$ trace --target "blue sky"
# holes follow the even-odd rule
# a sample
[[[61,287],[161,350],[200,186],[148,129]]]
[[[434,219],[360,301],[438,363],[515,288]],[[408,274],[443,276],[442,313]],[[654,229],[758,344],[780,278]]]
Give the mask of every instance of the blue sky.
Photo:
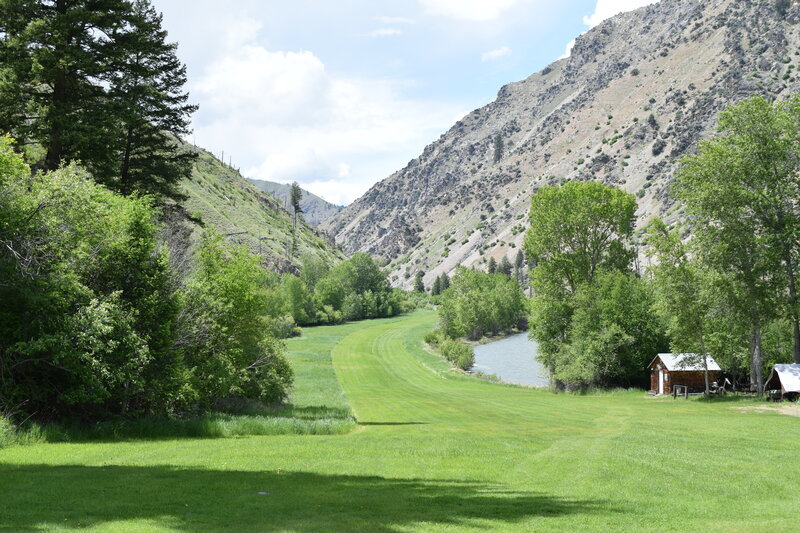
[[[162,11],[170,39],[179,43],[179,56],[188,66],[190,98],[201,106],[193,121],[195,142],[219,155],[223,151],[246,176],[284,182],[294,181],[334,203],[347,204],[364,193],[370,186],[405,165],[464,114],[490,102],[503,84],[525,78],[565,54],[569,41],[612,14],[646,5],[656,0],[570,0],[563,2],[540,0],[317,0],[220,2],[216,0],[152,0],[156,8]]]

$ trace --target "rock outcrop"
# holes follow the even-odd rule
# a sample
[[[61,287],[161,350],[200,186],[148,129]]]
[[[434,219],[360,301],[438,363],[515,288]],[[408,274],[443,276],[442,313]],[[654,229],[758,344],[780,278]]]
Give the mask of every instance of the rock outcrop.
[[[366,251],[388,259],[394,285],[409,288],[417,271],[424,271],[426,284],[460,264],[481,267],[490,257],[515,256],[524,237],[530,196],[542,185],[568,180],[594,180],[623,188],[639,197],[639,224],[656,215],[674,220],[682,209],[670,198],[669,187],[681,156],[696,149],[698,141],[712,133],[718,113],[729,105],[757,93],[780,99],[800,89],[797,71],[800,66],[800,6],[768,0],[665,0],[609,19],[578,38],[570,56],[521,81],[502,87],[495,101],[467,115],[405,167],[372,187],[365,195],[322,225],[347,252]]]

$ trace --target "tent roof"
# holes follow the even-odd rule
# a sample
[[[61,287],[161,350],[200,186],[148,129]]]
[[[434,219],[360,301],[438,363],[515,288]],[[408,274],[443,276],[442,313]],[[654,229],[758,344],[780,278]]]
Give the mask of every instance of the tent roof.
[[[775,364],[766,383],[769,383],[775,373],[779,378],[781,385],[785,392],[800,392],[800,364]]]
[[[656,359],[660,359],[668,371],[704,371],[701,355],[690,353],[681,353],[677,354],[669,353],[659,353],[647,367],[651,367],[655,363]],[[721,369],[711,356],[706,356],[707,366],[709,371],[721,371]]]

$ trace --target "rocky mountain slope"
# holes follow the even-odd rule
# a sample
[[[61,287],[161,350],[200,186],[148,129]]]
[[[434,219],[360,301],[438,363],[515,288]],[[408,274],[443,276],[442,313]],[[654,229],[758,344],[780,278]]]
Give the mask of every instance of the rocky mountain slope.
[[[567,180],[595,180],[623,188],[639,197],[639,225],[655,214],[673,221],[680,216],[680,207],[669,197],[669,186],[681,155],[694,150],[698,141],[712,132],[718,112],[731,104],[757,93],[779,98],[800,90],[800,7],[797,1],[755,0],[662,0],[656,4],[609,19],[577,39],[572,54],[524,80],[504,86],[494,102],[467,115],[405,167],[371,188],[366,194],[323,225],[348,252],[364,250],[389,259],[394,285],[409,287],[416,272],[425,272],[425,284],[460,264],[481,267],[491,256],[498,260],[507,255],[513,260],[523,241],[530,198],[539,186]]]
[[[317,226],[342,210],[342,207],[332,204],[308,191],[302,189],[303,195],[300,204],[303,211],[302,216],[305,221],[312,226]],[[263,180],[249,179],[247,180],[260,190],[267,192],[285,205],[287,205],[291,185]]]
[[[246,245],[252,252],[262,256],[264,265],[279,272],[295,271],[302,256],[307,254],[321,259],[330,264],[335,264],[344,258],[344,254],[327,240],[325,235],[299,219],[297,227],[297,251],[291,252],[292,234],[292,216],[283,208],[284,203],[267,193],[257,189],[235,170],[204,150],[197,148],[199,156],[191,177],[182,183],[182,191],[188,198],[179,205],[167,210],[165,237],[176,265],[182,270],[190,268],[191,253],[204,228],[213,228],[230,240]]]

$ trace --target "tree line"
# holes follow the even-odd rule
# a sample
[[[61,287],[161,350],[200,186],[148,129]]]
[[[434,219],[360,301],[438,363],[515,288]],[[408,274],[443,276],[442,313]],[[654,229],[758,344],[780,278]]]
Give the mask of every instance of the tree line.
[[[288,274],[281,276],[278,283],[282,300],[281,305],[293,322],[300,326],[331,324],[363,319],[391,317],[409,311],[414,307],[403,291],[391,288],[386,273],[369,254],[360,252],[332,267],[313,257],[302,258],[299,276]]]
[[[429,343],[441,346],[444,339],[476,339],[522,326],[521,316],[527,312],[531,337],[537,341],[540,362],[548,369],[555,386],[569,388],[646,386],[646,366],[659,351],[695,353],[701,363],[709,353],[737,381],[748,380],[751,390],[762,391],[766,369],[777,362],[800,362],[800,326],[797,287],[800,233],[800,95],[774,104],[757,95],[721,113],[717,136],[700,143],[696,154],[683,158],[670,192],[686,211],[670,225],[655,217],[642,230],[636,231],[636,197],[621,190],[595,182],[569,182],[560,186],[542,186],[532,198],[523,252],[515,261],[517,273],[527,261],[532,297],[527,303],[513,278],[511,262],[490,260],[486,273],[460,268],[445,289],[437,277],[432,292],[439,292],[440,329],[430,334]]]
[[[440,326],[426,335],[425,342],[438,349],[444,357],[456,367],[465,370],[470,370],[474,364],[474,354],[471,346],[461,339],[478,340],[485,336],[494,336],[517,329],[522,330],[526,328],[527,303],[517,279],[499,272],[489,273],[458,266],[452,280],[444,273],[435,279],[431,294],[439,312]]]
[[[524,250],[532,264],[531,334],[539,345],[540,357],[557,384],[564,386],[630,386],[644,380],[644,366],[660,350],[712,355],[735,378],[749,378],[751,389],[762,391],[765,369],[776,362],[800,361],[800,333],[796,282],[800,245],[800,96],[774,104],[758,96],[725,110],[720,116],[718,135],[701,143],[697,153],[683,159],[671,192],[686,208],[686,217],[669,226],[657,218],[649,221],[643,235],[634,235],[636,203],[634,196],[603,184],[571,182],[559,187],[543,187],[533,196]],[[636,268],[637,247],[642,245],[650,262],[646,268]]]
[[[282,339],[297,333],[297,325],[327,324],[356,319],[393,316],[411,308],[401,291],[390,288],[386,274],[368,254],[359,253],[332,268],[315,259],[305,259],[299,276],[267,271],[257,256],[208,229],[195,250],[192,268],[187,275],[172,266],[170,254],[160,239],[159,211],[150,196],[121,196],[96,183],[87,171],[73,163],[51,172],[32,172],[8,137],[0,138],[0,388],[0,405],[16,414],[45,420],[72,417],[82,420],[96,420],[111,416],[172,415],[216,410],[232,399],[248,399],[270,404],[286,400],[293,380]]]
[[[121,196],[96,183],[86,171],[73,163],[51,172],[33,172],[13,148],[10,137],[0,139],[0,368],[0,402],[6,411],[45,420],[69,416],[88,421],[115,415],[176,414],[213,409],[226,398],[243,397],[270,403],[285,400],[293,379],[278,334],[270,329],[273,307],[265,288],[268,275],[260,266],[257,258],[210,232],[200,242],[192,274],[182,279],[171,266],[169,253],[159,240],[158,212],[151,197]]]

